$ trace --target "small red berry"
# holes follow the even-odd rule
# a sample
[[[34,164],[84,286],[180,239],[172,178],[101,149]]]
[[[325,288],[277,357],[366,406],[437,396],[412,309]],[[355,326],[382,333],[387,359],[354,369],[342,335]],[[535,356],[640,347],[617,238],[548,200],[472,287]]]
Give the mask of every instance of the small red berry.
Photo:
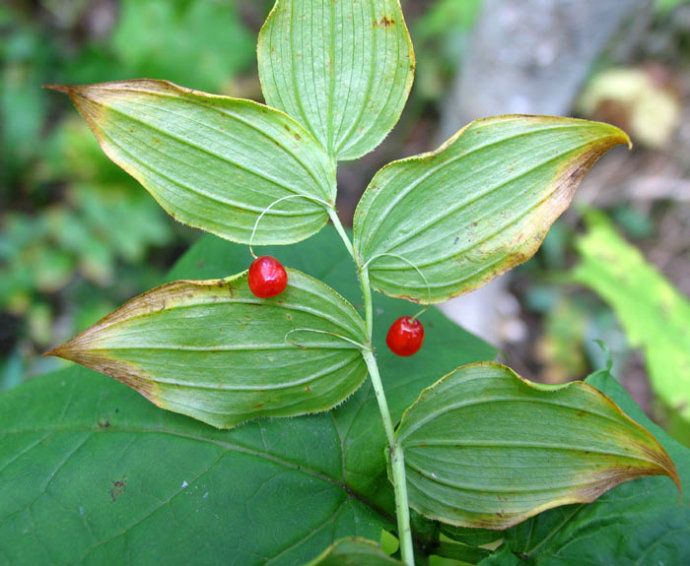
[[[408,316],[404,316],[397,319],[391,326],[388,332],[386,340],[388,346],[394,354],[405,357],[413,355],[418,352],[423,343],[424,337],[424,328],[421,322],[417,319]]]
[[[288,275],[282,264],[275,258],[268,256],[264,256],[258,258],[253,261],[249,269],[248,276],[248,282],[250,290],[256,297],[263,298],[268,298],[276,296],[280,294],[286,289],[288,280]]]

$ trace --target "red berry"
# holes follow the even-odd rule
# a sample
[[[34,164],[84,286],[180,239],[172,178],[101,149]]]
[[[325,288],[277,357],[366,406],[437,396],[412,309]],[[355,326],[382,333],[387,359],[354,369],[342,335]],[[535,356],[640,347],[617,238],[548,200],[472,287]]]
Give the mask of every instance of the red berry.
[[[388,332],[386,340],[388,346],[394,354],[405,357],[413,355],[418,352],[422,345],[424,338],[424,328],[421,322],[417,319],[408,316],[404,316],[397,319],[391,326]]]
[[[286,289],[288,280],[287,273],[282,264],[275,258],[268,256],[264,256],[258,258],[253,261],[249,269],[248,276],[248,282],[250,290],[256,297],[263,298],[268,298],[276,296],[280,294]]]

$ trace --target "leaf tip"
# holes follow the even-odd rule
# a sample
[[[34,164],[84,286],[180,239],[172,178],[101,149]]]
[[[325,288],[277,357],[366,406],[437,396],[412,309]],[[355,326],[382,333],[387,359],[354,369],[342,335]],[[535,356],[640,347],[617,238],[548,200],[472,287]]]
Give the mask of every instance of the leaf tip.
[[[677,488],[680,495],[682,496],[684,492],[680,476],[676,466],[670,456],[660,443],[657,442],[657,450],[652,453],[648,454],[653,457],[659,467],[660,475],[667,475],[674,483]]]
[[[67,94],[71,94],[73,87],[68,85],[50,84],[45,84],[41,87],[47,90],[50,90]]]
[[[617,143],[627,146],[628,150],[633,150],[633,143],[630,137],[627,132],[618,127],[612,126],[614,129],[616,135]]]
[[[67,347],[69,343],[64,343],[53,348],[47,351],[42,354],[43,357],[59,357],[65,359],[69,359],[68,354],[69,349]]]

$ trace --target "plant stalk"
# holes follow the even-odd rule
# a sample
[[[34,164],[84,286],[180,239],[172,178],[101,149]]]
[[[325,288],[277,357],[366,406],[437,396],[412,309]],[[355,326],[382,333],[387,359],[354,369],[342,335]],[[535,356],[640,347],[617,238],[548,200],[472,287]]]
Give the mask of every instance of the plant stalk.
[[[362,267],[359,262],[347,233],[339,219],[335,209],[329,209],[329,215],[346,248],[355,262],[360,283],[364,305],[366,329],[368,340],[367,348],[362,349],[362,354],[368,369],[369,375],[378,405],[388,443],[388,451],[390,459],[392,481],[395,495],[396,513],[402,561],[407,566],[414,566],[414,553],[413,548],[403,450],[398,444],[395,437],[393,424],[375,356],[372,347],[373,325],[373,307],[372,296],[367,267]]]
[[[380,376],[375,356],[371,350],[363,350],[363,356],[367,365],[370,377],[381,415],[389,446],[389,452],[396,507],[396,513],[402,561],[408,566],[414,566],[414,556],[411,531],[403,451],[395,439],[393,424]]]
[[[369,276],[367,266],[363,268],[358,268],[358,275],[360,282],[364,304],[366,329],[367,329],[369,343],[371,344],[372,340],[373,326],[373,306],[371,289],[369,280]]]
[[[345,229],[339,219],[337,212],[334,208],[329,208],[328,213],[332,222],[343,242],[347,250],[352,257],[357,265],[357,258],[356,260],[354,249]]]

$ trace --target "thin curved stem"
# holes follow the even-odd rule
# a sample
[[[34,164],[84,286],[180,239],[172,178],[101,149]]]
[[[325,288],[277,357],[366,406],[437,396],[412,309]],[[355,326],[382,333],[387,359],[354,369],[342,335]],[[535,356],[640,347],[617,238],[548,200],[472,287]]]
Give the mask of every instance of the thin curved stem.
[[[347,250],[352,257],[356,264],[358,259],[356,259],[354,249],[345,229],[339,219],[337,212],[334,208],[329,208],[328,211],[330,217],[333,224],[341,238]]]
[[[372,348],[373,324],[373,303],[367,265],[360,265],[351,242],[334,209],[330,209],[329,214],[337,231],[355,262],[360,283],[364,305],[366,327],[368,343],[367,347],[362,349],[362,354],[368,369],[369,375],[378,405],[388,443],[388,451],[390,459],[392,481],[394,490],[398,531],[402,561],[407,566],[414,566],[414,555],[410,522],[409,507],[405,472],[404,453],[401,446],[396,441],[393,422],[388,405],[375,356]]]

